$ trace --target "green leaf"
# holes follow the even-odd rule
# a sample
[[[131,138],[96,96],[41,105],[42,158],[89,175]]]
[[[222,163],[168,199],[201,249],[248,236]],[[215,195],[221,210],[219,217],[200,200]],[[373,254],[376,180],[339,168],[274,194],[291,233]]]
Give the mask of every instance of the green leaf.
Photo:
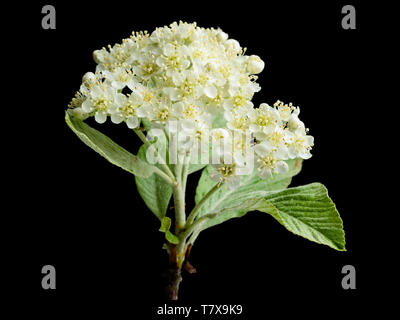
[[[249,211],[244,208],[240,209],[228,211],[224,208],[231,207],[233,202],[243,203],[253,198],[258,198],[266,195],[266,192],[276,190],[287,188],[291,181],[292,177],[300,172],[301,168],[301,159],[287,160],[289,167],[288,172],[280,174],[274,174],[272,178],[268,179],[260,179],[255,169],[251,175],[241,177],[240,187],[233,190],[224,185],[207,200],[199,211],[198,218],[208,213],[220,213],[214,218],[207,221],[203,226],[202,230],[221,223],[235,217],[241,217]],[[197,204],[201,199],[209,190],[213,188],[216,182],[211,179],[209,173],[212,166],[207,166],[203,171],[196,190],[195,200]]]
[[[169,231],[168,230],[165,234],[165,236],[166,240],[173,244],[178,244],[179,242],[179,238],[175,235]]]
[[[265,198],[265,203],[259,203],[260,207],[257,209],[271,215],[290,231],[309,240],[322,244],[327,245],[334,249],[341,251],[345,251],[345,236],[341,219],[333,201],[329,198],[327,189],[321,183],[313,183],[307,185],[269,193]]]
[[[321,183],[314,183],[303,186],[274,191],[267,191],[256,195],[250,194],[239,197],[232,197],[229,206],[225,206],[221,211],[219,211],[216,217],[209,220],[208,223],[218,224],[221,217],[227,215],[236,217],[244,214],[245,212],[257,210],[270,214],[272,216],[287,229],[295,234],[315,242],[329,246],[334,249],[341,251],[345,251],[345,239],[342,221],[334,204],[328,195],[327,189]]]
[[[172,194],[172,188],[158,175],[155,174],[147,178],[143,178],[135,176],[136,185],[139,193],[149,209],[161,220],[166,214]],[[138,153],[138,158],[143,161],[147,162],[146,157],[146,152],[148,148],[146,145],[142,145]],[[156,144],[161,143],[162,139],[157,140]]]
[[[345,241],[342,221],[332,201],[329,197],[326,189],[322,184],[316,183],[300,187],[286,189],[291,182],[291,178],[301,170],[301,160],[288,160],[289,172],[282,174],[274,175],[272,179],[260,179],[255,171],[252,175],[242,177],[240,186],[233,190],[228,188],[224,185],[207,200],[199,213],[198,218],[207,214],[217,214],[202,225],[201,230],[214,226],[230,219],[240,217],[251,211],[258,210],[270,214],[290,231],[296,234],[315,242],[327,245],[337,250],[345,250]],[[196,191],[196,204],[216,183],[209,176],[210,165],[203,172]]]
[[[160,232],[164,232],[164,233],[168,231],[170,229],[171,225],[171,219],[168,217],[163,217],[161,221],[161,225],[159,229]]]
[[[171,223],[171,219],[168,217],[164,217],[161,221],[161,225],[159,231],[165,233],[165,236],[166,240],[170,242],[170,243],[177,244],[179,243],[179,239],[177,236],[170,232]]]
[[[144,177],[148,177],[152,175],[155,167],[141,160],[137,157],[118,145],[106,136],[88,125],[81,120],[71,116],[66,111],[65,120],[66,122],[73,132],[88,146],[101,155],[111,163],[137,176]]]

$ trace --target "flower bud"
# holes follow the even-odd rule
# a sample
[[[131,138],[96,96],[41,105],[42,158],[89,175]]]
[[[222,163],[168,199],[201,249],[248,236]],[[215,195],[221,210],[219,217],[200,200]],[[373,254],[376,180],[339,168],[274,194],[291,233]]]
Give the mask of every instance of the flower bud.
[[[257,74],[261,72],[264,68],[265,64],[261,59],[260,57],[256,55],[253,55],[249,57],[247,61],[247,71],[251,74]]]
[[[226,46],[231,49],[235,52],[239,52],[241,48],[239,43],[238,41],[233,39],[230,39],[226,41]]]
[[[218,30],[218,32],[216,36],[218,40],[222,42],[222,41],[226,41],[228,38],[228,34],[222,31],[223,30]]]
[[[87,86],[94,83],[96,81],[96,77],[94,73],[91,72],[87,72],[87,74],[86,72],[82,78],[82,83]]]
[[[102,50],[95,50],[93,53],[93,58],[95,62],[99,64],[104,62],[104,51]]]

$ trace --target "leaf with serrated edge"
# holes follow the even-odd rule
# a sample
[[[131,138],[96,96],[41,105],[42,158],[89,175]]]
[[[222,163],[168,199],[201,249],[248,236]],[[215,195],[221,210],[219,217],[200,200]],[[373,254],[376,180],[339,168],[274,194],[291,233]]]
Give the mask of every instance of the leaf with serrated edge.
[[[240,216],[245,212],[257,210],[270,214],[272,216],[288,230],[309,240],[322,244],[327,245],[334,249],[341,251],[345,251],[345,238],[342,221],[334,204],[328,195],[327,189],[321,183],[314,183],[303,186],[274,191],[266,191],[264,195],[260,194],[256,196],[250,195],[239,198],[232,198],[229,205],[219,212],[215,218],[210,219],[209,224],[220,215],[231,215]]]
[[[318,243],[327,245],[339,251],[345,251],[345,238],[342,221],[333,201],[329,198],[327,189],[321,183],[313,183],[307,185],[294,188],[290,188],[279,192],[272,192],[266,196],[264,206],[258,209],[271,215],[290,231],[305,238]]]

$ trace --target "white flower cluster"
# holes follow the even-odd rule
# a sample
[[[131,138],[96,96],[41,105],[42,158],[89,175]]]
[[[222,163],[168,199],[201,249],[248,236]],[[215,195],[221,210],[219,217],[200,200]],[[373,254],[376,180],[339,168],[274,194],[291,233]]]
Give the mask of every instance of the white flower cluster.
[[[169,120],[185,119],[199,122],[206,122],[209,114],[214,114],[224,106],[243,106],[250,105],[254,92],[261,90],[253,74],[261,72],[265,64],[258,56],[246,56],[236,40],[228,39],[228,35],[221,30],[199,28],[194,24],[181,23],[174,23],[169,27],[158,28],[150,35],[145,32],[135,34],[111,48],[94,51],[94,59],[98,63],[95,74],[90,72],[84,76],[80,91],[71,104],[82,117],[94,115],[97,122],[104,123],[109,115],[113,123],[125,121],[130,128],[138,127],[139,123],[138,118],[146,118],[151,121],[164,124]],[[129,88],[131,92],[127,94],[122,93],[124,88]]]
[[[310,150],[313,144],[313,138],[307,135],[304,125],[298,118],[299,109],[279,102],[272,107],[262,104],[256,109],[251,101],[254,93],[260,91],[260,86],[256,83],[257,75],[264,69],[264,63],[257,55],[248,56],[238,42],[219,29],[197,27],[195,23],[191,24],[180,22],[166,27],[158,28],[150,34],[146,32],[136,33],[121,43],[94,52],[94,58],[97,63],[96,73],[89,72],[84,75],[81,87],[69,105],[72,114],[83,119],[93,116],[98,123],[104,123],[109,117],[113,123],[125,122],[129,128],[137,128],[143,118],[154,127],[168,128],[170,121],[177,123],[177,130],[201,141],[207,135],[206,144],[225,145],[226,148],[214,148],[222,160],[215,167],[214,179],[226,182],[238,180],[241,170],[250,160],[249,155],[255,153],[254,161],[262,178],[271,176],[272,172],[281,172],[287,170],[287,165],[284,160],[299,157],[306,159],[310,157]],[[215,128],[211,135],[203,134]],[[231,138],[240,135],[240,140]]]
[[[226,127],[240,139],[231,139],[234,143],[232,157],[236,160],[224,165],[218,164],[214,174],[215,178],[221,180],[230,180],[234,186],[238,181],[237,176],[246,172],[245,168],[248,166],[249,162],[254,163],[261,178],[267,178],[271,177],[273,173],[282,173],[288,171],[288,166],[285,160],[298,158],[307,159],[311,157],[310,152],[314,142],[314,138],[307,134],[308,130],[299,118],[300,109],[291,104],[285,104],[278,100],[273,106],[263,103],[258,108],[248,107],[244,107],[226,110],[224,114],[227,121]],[[227,171],[237,171],[237,174],[226,174]]]

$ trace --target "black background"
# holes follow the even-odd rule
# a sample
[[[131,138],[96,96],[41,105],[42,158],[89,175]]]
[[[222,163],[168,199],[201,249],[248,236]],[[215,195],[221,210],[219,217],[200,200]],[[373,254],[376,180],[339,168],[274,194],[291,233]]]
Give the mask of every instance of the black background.
[[[10,52],[15,63],[12,81],[19,79],[20,90],[12,98],[19,103],[11,118],[17,120],[17,129],[7,131],[13,139],[10,153],[15,169],[7,188],[7,200],[13,205],[7,210],[5,228],[8,271],[4,275],[8,295],[21,302],[15,310],[57,319],[61,314],[97,316],[108,314],[110,319],[135,318],[156,319],[155,308],[163,303],[161,275],[167,264],[167,254],[162,250],[163,236],[158,230],[159,222],[145,206],[137,193],[133,176],[109,163],[82,143],[64,123],[64,110],[80,84],[82,75],[95,69],[92,51],[130,36],[131,31],[149,30],[178,21],[196,22],[203,27],[220,27],[248,50],[247,54],[258,54],[267,64],[259,79],[262,89],[254,98],[255,104],[280,100],[301,106],[301,117],[315,138],[313,157],[305,162],[301,173],[293,179],[292,186],[316,182],[325,184],[343,219],[348,252],[338,252],[291,234],[270,216],[253,212],[210,229],[201,234],[192,251],[192,263],[199,272],[194,275],[184,274],[179,304],[243,304],[247,319],[258,319],[278,311],[282,315],[307,315],[312,318],[334,313],[341,314],[372,307],[366,301],[383,293],[380,287],[386,275],[377,268],[381,249],[373,235],[380,228],[373,220],[375,209],[371,187],[376,168],[364,156],[370,148],[378,147],[377,137],[365,133],[365,128],[374,125],[372,94],[376,90],[371,80],[375,66],[371,63],[376,47],[371,40],[381,37],[371,23],[371,13],[365,4],[337,1],[300,4],[285,2],[279,4],[251,2],[137,2],[66,2],[52,1],[20,6],[17,17],[22,27],[4,30],[13,38],[9,43],[15,50]],[[124,126],[107,123],[97,127],[133,153],[137,151],[140,141]],[[57,272],[57,289],[45,291],[41,287],[41,267],[47,264],[55,265]],[[57,30],[41,29],[41,7],[53,3],[57,12]],[[357,269],[357,290],[346,290],[341,287],[341,268],[349,263]],[[341,8],[346,4],[356,5],[357,30],[343,30]],[[199,174],[194,174],[189,181],[189,197],[193,196]]]

